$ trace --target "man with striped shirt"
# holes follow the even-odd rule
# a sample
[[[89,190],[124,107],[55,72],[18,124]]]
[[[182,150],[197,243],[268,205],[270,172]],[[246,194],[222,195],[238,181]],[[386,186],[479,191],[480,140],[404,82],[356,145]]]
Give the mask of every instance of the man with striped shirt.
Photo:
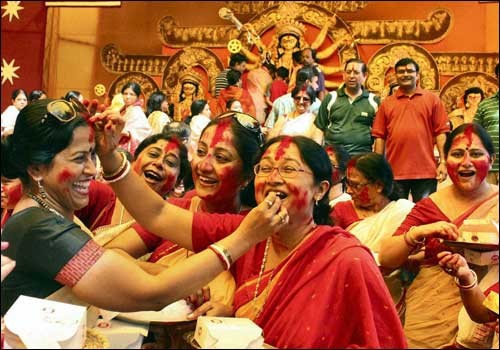
[[[494,95],[482,101],[479,105],[473,121],[484,127],[491,137],[495,148],[496,158],[490,171],[487,178],[488,182],[495,184],[499,184],[499,111],[499,92],[497,91]],[[499,72],[499,64],[497,64],[495,68],[495,72],[498,82]]]
[[[248,61],[248,59],[244,54],[240,53],[236,53],[231,55],[229,64],[229,68],[226,69],[219,73],[215,80],[215,98],[219,98],[220,91],[228,87],[227,73],[232,69],[238,71],[243,75],[246,69],[246,65]]]

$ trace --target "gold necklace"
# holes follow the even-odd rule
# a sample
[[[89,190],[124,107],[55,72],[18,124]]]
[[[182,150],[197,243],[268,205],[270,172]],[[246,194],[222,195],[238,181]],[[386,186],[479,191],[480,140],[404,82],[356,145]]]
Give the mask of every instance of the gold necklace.
[[[36,202],[43,208],[63,218],[65,217],[55,209],[49,205],[49,204],[39,197],[32,194],[33,193],[28,193],[27,195]]]
[[[274,269],[272,270],[271,275],[269,279],[268,285],[266,288],[266,293],[262,307],[259,308],[257,305],[258,292],[261,282],[267,260],[268,253],[272,238],[268,237],[267,239],[263,257],[256,286],[254,293],[253,303],[254,313],[255,315],[254,320],[258,318],[263,310],[264,304],[268,296],[270,288],[268,288],[274,276]]]

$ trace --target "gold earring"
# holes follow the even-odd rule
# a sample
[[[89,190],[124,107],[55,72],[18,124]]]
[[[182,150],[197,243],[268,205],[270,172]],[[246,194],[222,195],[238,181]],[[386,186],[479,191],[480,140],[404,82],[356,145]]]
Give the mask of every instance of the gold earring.
[[[44,199],[48,198],[47,197],[46,192],[41,182],[41,179],[37,179],[36,182],[37,180],[38,189],[40,196]]]

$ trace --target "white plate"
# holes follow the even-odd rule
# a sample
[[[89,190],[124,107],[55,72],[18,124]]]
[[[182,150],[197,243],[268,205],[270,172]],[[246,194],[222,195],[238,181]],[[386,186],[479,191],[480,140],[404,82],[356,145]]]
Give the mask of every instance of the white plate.
[[[186,316],[193,311],[191,307],[187,304],[185,300],[180,300],[167,306],[160,311],[145,311],[125,313],[120,313],[117,318],[131,322],[140,323],[149,323],[153,322],[158,323],[171,323],[184,322],[189,321]]]

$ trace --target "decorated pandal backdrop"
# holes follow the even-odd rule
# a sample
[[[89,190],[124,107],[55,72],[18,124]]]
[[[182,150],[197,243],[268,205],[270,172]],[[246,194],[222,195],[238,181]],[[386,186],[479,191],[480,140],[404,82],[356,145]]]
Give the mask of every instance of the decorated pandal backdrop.
[[[316,48],[319,65],[326,76],[326,88],[331,91],[341,84],[343,64],[350,58],[359,57],[368,64],[369,74],[366,84],[368,89],[384,97],[388,94],[389,85],[395,81],[393,66],[398,59],[409,56],[416,60],[421,70],[421,87],[439,93],[449,113],[457,107],[465,89],[472,86],[480,86],[488,97],[498,89],[494,68],[498,61],[498,3],[475,1],[458,2],[314,1],[255,1],[177,2],[135,2],[121,1],[120,7],[98,9],[91,13],[81,9],[73,9],[73,19],[69,21],[63,15],[63,10],[54,7],[48,10],[42,87],[53,97],[71,89],[82,90],[89,99],[110,100],[130,80],[142,85],[144,102],[156,88],[165,92],[174,108],[174,117],[178,118],[187,112],[193,99],[213,99],[216,75],[228,65],[230,52],[243,52],[250,58],[250,68],[257,67],[266,57],[277,66],[291,67],[292,53],[307,47]],[[141,10],[142,22],[151,26],[148,33],[129,21],[136,15],[129,13]],[[95,32],[86,32],[93,22],[97,22]],[[87,51],[91,52],[91,59],[85,58]],[[25,7],[28,11],[28,2],[20,2]],[[150,48],[147,53],[141,52],[146,46]],[[9,86],[3,85],[2,92],[7,91]],[[17,73],[23,74],[23,66]]]
[[[157,88],[167,93],[170,102],[174,107],[174,115],[177,120],[188,111],[191,101],[199,98],[210,99],[214,97],[216,75],[227,66],[229,53],[242,52],[249,57],[250,68],[257,67],[266,58],[271,60],[277,67],[284,66],[292,70],[292,53],[307,47],[316,48],[319,65],[326,76],[326,87],[330,90],[340,86],[342,69],[347,59],[358,57],[368,63],[369,75],[366,84],[368,89],[384,97],[388,94],[389,85],[395,81],[393,67],[396,61],[404,57],[412,57],[419,64],[421,71],[420,85],[424,88],[439,93],[449,113],[457,107],[465,89],[474,86],[480,86],[488,97],[499,88],[493,70],[498,61],[498,53],[470,52],[430,52],[424,45],[444,40],[454,24],[453,13],[444,7],[432,10],[426,19],[402,20],[378,20],[346,21],[342,19],[342,13],[355,12],[368,6],[368,1],[326,1],[284,2],[273,1],[250,4],[246,2],[227,2],[226,6],[219,9],[218,14],[228,25],[181,26],[177,18],[165,16],[157,24],[158,37],[163,46],[163,55],[146,55],[124,52],[116,44],[110,43],[104,46],[100,53],[101,62],[107,71],[117,75],[109,87],[108,94],[112,96],[119,91],[126,82],[132,80],[141,84],[146,99]],[[364,44],[376,44],[381,46],[371,57],[364,57],[360,53]],[[242,14],[253,15],[250,20],[244,23],[237,17]],[[440,76],[452,76],[444,85],[440,85]],[[194,87],[194,91],[183,91],[186,84]],[[370,6],[376,6],[376,2],[370,2]]]

